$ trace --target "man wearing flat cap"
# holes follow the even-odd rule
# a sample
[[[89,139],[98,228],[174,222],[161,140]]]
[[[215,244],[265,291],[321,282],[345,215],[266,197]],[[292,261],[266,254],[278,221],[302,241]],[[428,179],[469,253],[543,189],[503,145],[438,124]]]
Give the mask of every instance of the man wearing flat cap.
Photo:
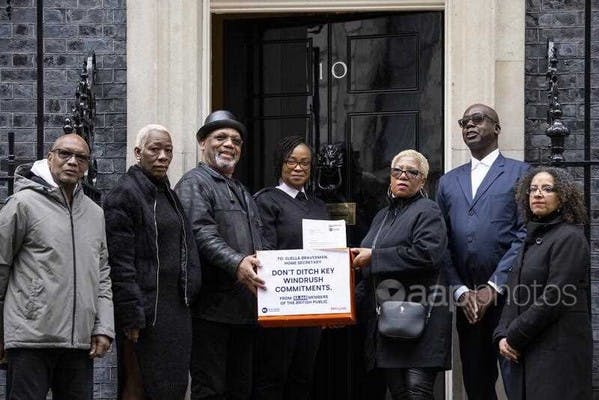
[[[219,110],[211,113],[196,134],[201,151],[201,160],[197,167],[186,173],[177,184],[175,188],[192,227],[196,245],[200,254],[204,279],[202,291],[193,309],[193,339],[191,369],[191,399],[248,399],[251,392],[252,362],[252,351],[256,318],[256,290],[265,284],[256,274],[259,263],[255,255],[256,250],[261,249],[260,220],[257,208],[250,193],[236,180],[232,177],[242,149],[243,142],[247,135],[245,126],[229,111]]]

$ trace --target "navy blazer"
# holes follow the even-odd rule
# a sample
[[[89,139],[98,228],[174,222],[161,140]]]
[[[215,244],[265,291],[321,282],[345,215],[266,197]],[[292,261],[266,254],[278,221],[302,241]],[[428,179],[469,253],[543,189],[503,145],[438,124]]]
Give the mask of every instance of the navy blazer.
[[[448,232],[450,257],[446,257],[444,265],[447,274],[448,284],[456,288],[464,284],[471,289],[490,281],[499,287],[507,284],[507,276],[526,235],[525,224],[519,212],[515,197],[515,191],[518,181],[527,171],[529,167],[523,162],[504,157],[500,154],[491,167],[478,189],[476,196],[472,199],[471,178],[471,162],[457,167],[440,178],[437,196],[437,201],[446,221]]]

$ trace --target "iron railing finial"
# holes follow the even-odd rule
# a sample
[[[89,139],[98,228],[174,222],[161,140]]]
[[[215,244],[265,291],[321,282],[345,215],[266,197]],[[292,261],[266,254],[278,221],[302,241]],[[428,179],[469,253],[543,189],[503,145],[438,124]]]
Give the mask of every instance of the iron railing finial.
[[[549,107],[547,118],[547,122],[549,125],[546,129],[545,133],[551,140],[549,160],[551,164],[558,164],[565,162],[564,151],[564,147],[565,137],[569,135],[569,130],[562,120],[562,109],[558,99],[559,91],[558,85],[557,66],[558,61],[557,56],[557,49],[552,39],[548,39],[547,44],[547,53],[548,67],[546,75],[549,87],[548,89]]]

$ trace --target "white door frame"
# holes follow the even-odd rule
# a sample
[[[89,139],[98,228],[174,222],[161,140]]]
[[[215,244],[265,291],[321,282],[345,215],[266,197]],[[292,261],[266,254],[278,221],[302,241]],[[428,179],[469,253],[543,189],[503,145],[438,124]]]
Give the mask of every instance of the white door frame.
[[[194,166],[198,158],[195,133],[211,109],[211,14],[322,12],[346,12],[444,10],[444,102],[445,170],[450,169],[468,160],[469,152],[463,143],[457,121],[469,104],[481,102],[495,107],[502,122],[500,145],[503,153],[522,160],[524,153],[524,56],[525,2],[520,0],[227,0],[127,0],[127,163],[132,164],[136,132],[147,123],[161,123],[171,130],[175,151],[169,174],[172,183],[176,182],[182,174]],[[449,386],[447,399],[451,399],[454,388]],[[450,371],[446,383],[451,384]]]
[[[500,144],[503,153],[522,160],[524,153],[524,51],[525,3],[520,0],[239,0],[179,0],[175,1],[153,0],[127,0],[127,92],[128,164],[133,162],[133,150],[136,132],[147,123],[160,123],[171,129],[175,146],[175,156],[169,172],[172,181],[176,181],[183,173],[194,165],[197,159],[195,132],[211,109],[211,14],[319,12],[444,10],[444,42],[445,168],[450,169],[468,160],[470,154],[462,141],[457,121],[469,103],[482,102],[495,107],[502,121]]]
[[[384,11],[437,11],[445,9],[444,0],[400,1],[358,1],[354,0],[336,1],[325,1],[321,0],[311,1],[243,1],[211,0],[211,13],[218,14],[265,13],[316,12],[361,12]],[[445,400],[453,400],[453,372],[450,370],[445,372]],[[211,98],[211,85],[206,85],[203,95],[207,98]],[[443,93],[447,93],[447,68],[445,68],[445,89]],[[209,55],[205,53],[205,59],[212,59]],[[205,110],[207,114],[210,110],[210,106]],[[447,28],[447,17],[444,24]],[[210,24],[210,21],[204,21],[205,24]],[[444,123],[448,123],[447,116]],[[447,103],[447,94],[444,99]],[[209,38],[208,43],[212,43]],[[445,35],[448,33],[446,28]],[[446,46],[445,53],[448,50]]]

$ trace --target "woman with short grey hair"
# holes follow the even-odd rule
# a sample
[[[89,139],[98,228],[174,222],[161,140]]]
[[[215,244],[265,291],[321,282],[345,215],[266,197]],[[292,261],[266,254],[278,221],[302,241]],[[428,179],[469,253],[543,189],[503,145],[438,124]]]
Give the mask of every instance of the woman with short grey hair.
[[[192,333],[189,307],[200,286],[200,268],[198,255],[191,231],[176,193],[171,188],[166,174],[174,153],[170,133],[161,125],[152,124],[142,128],[137,135],[135,150],[136,164],[132,166],[106,198],[104,204],[116,323],[119,376],[119,399],[128,400],[183,399],[188,383]]]

